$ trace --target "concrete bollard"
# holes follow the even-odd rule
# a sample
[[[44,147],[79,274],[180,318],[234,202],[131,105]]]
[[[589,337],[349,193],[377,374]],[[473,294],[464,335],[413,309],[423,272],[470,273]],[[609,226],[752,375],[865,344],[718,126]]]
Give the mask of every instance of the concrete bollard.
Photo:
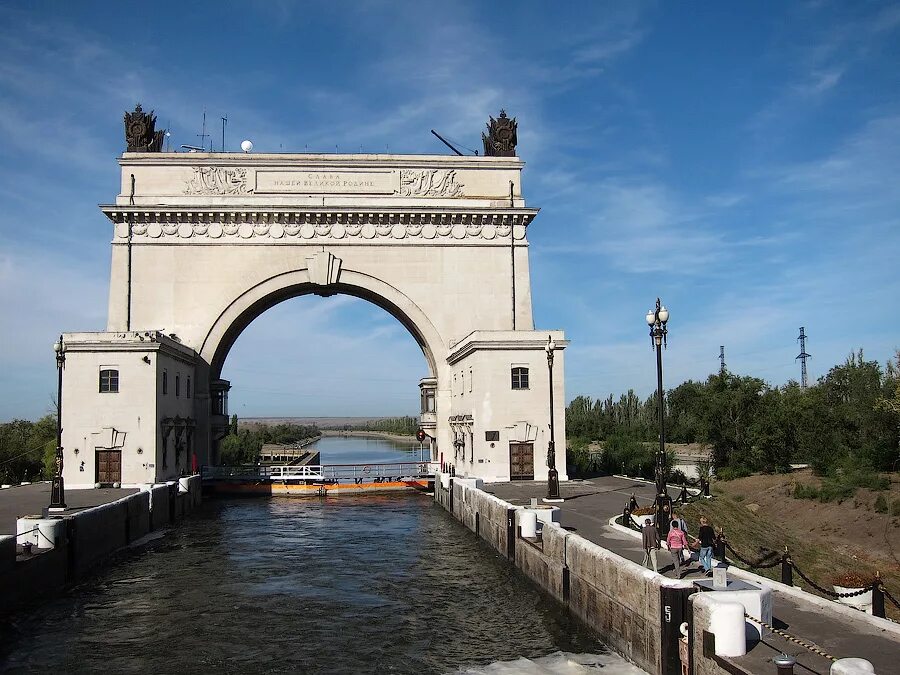
[[[834,661],[830,670],[830,675],[873,675],[875,672],[874,667],[868,660],[860,658],[845,658]]]
[[[746,639],[744,613],[744,606],[735,602],[720,601],[713,605],[710,618],[710,630],[715,636],[715,655],[730,657],[738,657],[746,654]]]
[[[534,511],[528,510],[521,510],[518,512],[519,518],[519,524],[522,538],[535,538],[537,535],[537,515]]]
[[[51,549],[64,539],[65,529],[65,523],[63,517],[55,516],[45,518],[38,516],[25,516],[17,520],[17,543],[22,544],[29,543],[37,549]]]

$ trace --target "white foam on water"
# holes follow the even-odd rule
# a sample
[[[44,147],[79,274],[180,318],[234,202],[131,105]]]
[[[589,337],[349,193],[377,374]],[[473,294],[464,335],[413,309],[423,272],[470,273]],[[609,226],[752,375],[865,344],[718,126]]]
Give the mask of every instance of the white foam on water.
[[[455,675],[580,675],[595,674],[601,672],[605,675],[647,675],[646,672],[618,656],[610,654],[575,654],[561,651],[535,659],[520,658],[513,661],[496,662],[482,667],[454,670]]]

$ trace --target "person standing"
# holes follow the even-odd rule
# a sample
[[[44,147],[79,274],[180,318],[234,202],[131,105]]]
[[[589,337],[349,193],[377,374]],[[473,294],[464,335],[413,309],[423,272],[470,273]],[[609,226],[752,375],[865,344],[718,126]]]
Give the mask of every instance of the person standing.
[[[660,540],[666,539],[669,531],[672,517],[670,508],[668,503],[663,505],[661,517],[656,525]]]
[[[685,520],[677,513],[673,512],[672,515],[672,520],[678,523],[679,528],[687,535],[687,525]]]
[[[689,545],[686,537],[683,531],[681,530],[677,521],[673,520],[666,539],[668,547],[673,559],[674,567],[674,571],[678,579],[682,578],[681,567],[683,550],[688,549]]]
[[[642,540],[645,554],[642,565],[650,569],[651,563],[653,571],[658,572],[658,551],[660,547],[658,531],[649,518],[644,521],[642,529]]]
[[[710,526],[709,521],[704,515],[700,519],[699,536],[695,540],[700,544],[699,555],[699,561],[703,569],[707,576],[712,576],[712,557],[713,545],[715,538],[715,530]]]

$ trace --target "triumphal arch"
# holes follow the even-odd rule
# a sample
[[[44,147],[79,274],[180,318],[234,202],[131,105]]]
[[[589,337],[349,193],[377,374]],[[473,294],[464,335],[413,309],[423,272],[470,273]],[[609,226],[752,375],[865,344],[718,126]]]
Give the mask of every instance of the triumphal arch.
[[[553,374],[555,436],[565,439],[563,332],[533,329],[527,231],[539,210],[526,205],[521,183],[523,163],[515,154],[515,121],[503,114],[490,122],[485,138],[486,156],[157,152],[162,140],[153,117],[139,109],[126,115],[127,151],[120,157],[121,183],[115,200],[100,208],[112,224],[112,255],[108,323],[105,333],[66,333],[63,420],[64,475],[69,488],[114,483],[131,485],[168,480],[217,459],[217,442],[227,433],[229,384],[220,375],[230,348],[245,327],[268,308],[295,296],[346,294],[365,299],[388,311],[410,331],[422,349],[426,370],[418,384],[422,400],[421,425],[430,438],[433,460],[453,465],[457,474],[493,480],[546,479],[550,420],[550,385],[545,347],[551,335],[556,346]],[[333,349],[328,343],[296,345],[312,360]],[[560,478],[565,476],[564,450],[556,455]]]

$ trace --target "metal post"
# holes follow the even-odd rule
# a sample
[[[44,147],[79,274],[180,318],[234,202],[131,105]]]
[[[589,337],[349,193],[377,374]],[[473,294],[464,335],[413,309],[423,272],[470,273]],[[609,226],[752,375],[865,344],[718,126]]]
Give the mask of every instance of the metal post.
[[[786,654],[782,654],[781,656],[774,659],[778,675],[793,675],[794,670],[793,669],[796,662],[795,658]]]
[[[549,382],[549,406],[550,416],[549,427],[550,437],[548,449],[548,457],[547,461],[549,469],[548,474],[548,486],[547,501],[560,501],[560,497],[558,471],[555,466],[556,462],[554,426],[553,368],[554,352],[555,346],[550,335],[548,341],[546,348],[548,364]]]
[[[58,372],[57,411],[57,443],[55,460],[56,464],[56,472],[52,480],[51,491],[51,499],[49,510],[54,511],[64,511],[67,507],[65,501],[63,471],[62,422],[62,399],[63,369],[65,361],[65,345],[61,334],[59,340],[54,346]]]
[[[791,558],[790,559],[788,548],[785,547],[781,560],[781,582],[789,586],[793,586],[793,568]]]
[[[664,396],[662,370],[662,350],[666,345],[668,311],[657,297],[655,310],[649,310],[645,318],[650,328],[651,346],[656,352],[658,413],[659,417],[659,447],[656,458],[655,477],[657,495],[655,522],[659,528],[663,514],[663,507],[669,501],[666,486],[666,481],[664,472],[665,452]]]
[[[880,572],[876,572],[876,578],[873,585],[872,596],[872,610],[873,616],[885,618],[885,611],[883,585],[880,575]]]

